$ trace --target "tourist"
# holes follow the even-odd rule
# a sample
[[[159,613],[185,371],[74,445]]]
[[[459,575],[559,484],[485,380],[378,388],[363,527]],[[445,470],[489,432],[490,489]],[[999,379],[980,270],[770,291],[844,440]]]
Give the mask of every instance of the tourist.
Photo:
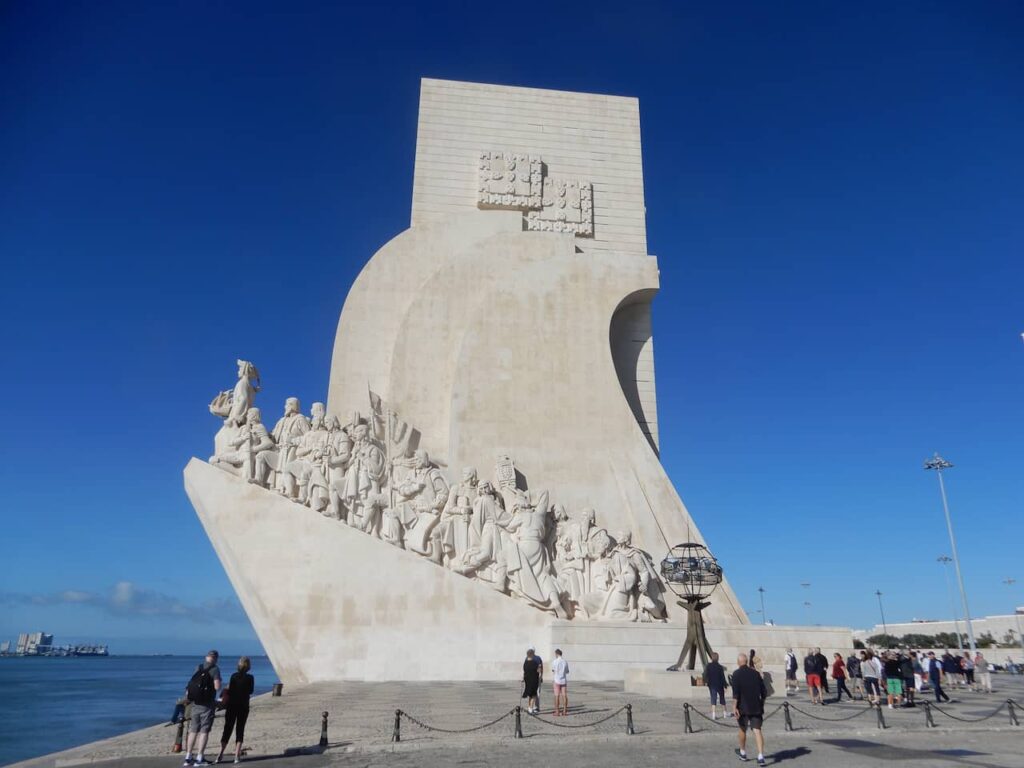
[[[988,693],[992,693],[992,678],[989,670],[987,661],[979,649],[974,660],[975,666],[975,671],[980,690]]]
[[[717,720],[717,703],[721,704],[724,716],[732,714],[726,712],[725,689],[727,682],[724,668],[719,662],[719,654],[714,652],[711,655],[711,660],[704,669],[704,680],[709,690],[711,702],[711,715],[713,720]]]
[[[541,707],[541,690],[543,683],[543,677],[544,667],[542,657],[534,650],[538,668],[538,687],[535,699],[535,708],[539,714]]]
[[[540,664],[533,648],[529,648],[526,654],[526,658],[523,664],[523,675],[522,680],[524,687],[522,697],[527,699],[527,713],[536,715],[540,708],[537,705],[537,696],[540,683]]]
[[[198,666],[186,688],[186,696],[191,703],[191,720],[184,766],[205,766],[210,764],[205,760],[205,749],[214,720],[217,696],[222,684],[221,675],[217,662],[220,654],[215,650],[210,650],[206,656],[203,663]]]
[[[789,696],[791,688],[794,693],[798,693],[798,682],[797,677],[798,663],[797,658],[792,648],[789,648],[785,655],[785,673],[786,695]]]
[[[812,704],[823,704],[821,682],[814,651],[813,649],[809,649],[804,661],[804,669],[810,700]]]
[[[867,696],[870,703],[874,704],[880,701],[881,691],[879,684],[879,680],[881,676],[881,666],[878,660],[870,649],[861,651],[861,662],[860,666],[863,677],[865,695]]]
[[[821,682],[821,686],[824,693],[830,693],[827,678],[828,677],[829,663],[827,657],[822,654],[820,648],[814,648],[814,655],[816,666],[816,671],[819,676]]]
[[[919,656],[917,652],[912,651],[910,655],[914,672],[915,691],[920,693],[923,689],[925,676],[924,669]]]
[[[910,656],[901,653],[898,657],[898,660],[904,696],[904,706],[909,707],[915,707],[915,678],[913,662]]]
[[[239,660],[236,672],[232,674],[226,690],[222,694],[222,702],[226,696],[225,721],[221,741],[221,749],[216,761],[220,764],[234,729],[235,735],[235,752],[234,763],[240,763],[245,727],[249,713],[250,698],[254,690],[254,677],[250,673],[251,663],[249,657],[243,655]]]
[[[861,670],[860,660],[857,656],[855,652],[851,652],[846,661],[847,671],[848,676],[852,683],[853,696],[855,700],[862,700],[864,695],[863,678]]]
[[[927,670],[930,683],[934,691],[936,702],[937,703],[950,701],[950,697],[943,691],[941,684],[941,680],[943,673],[943,668],[939,661],[935,656],[934,652],[929,652],[927,660]]]
[[[741,761],[747,761],[746,744],[746,735],[748,727],[753,730],[758,750],[757,762],[759,766],[765,766],[764,749],[764,740],[762,730],[764,707],[766,691],[761,675],[748,665],[748,657],[741,653],[737,659],[738,669],[732,674],[732,683],[734,706],[734,713],[738,719],[739,731],[738,736],[739,748],[737,752]]]
[[[961,661],[961,667],[964,673],[966,680],[966,684],[972,691],[976,690],[975,681],[975,665],[969,654],[966,650]]]
[[[841,653],[835,652],[832,667],[832,677],[836,680],[837,694],[836,703],[840,702],[843,693],[845,692],[849,699],[853,700],[853,696],[846,684],[846,666]]]
[[[887,699],[889,709],[894,708],[894,704],[901,704],[903,688],[902,683],[902,675],[899,660],[894,652],[886,652],[883,656],[883,669],[885,676]]]
[[[956,688],[960,682],[960,677],[962,672],[958,658],[947,649],[941,658],[941,665],[946,681],[951,687]]]
[[[560,649],[555,649],[555,658],[552,664],[551,670],[553,682],[554,702],[554,716],[567,716],[568,712],[567,677],[569,673],[569,666]]]

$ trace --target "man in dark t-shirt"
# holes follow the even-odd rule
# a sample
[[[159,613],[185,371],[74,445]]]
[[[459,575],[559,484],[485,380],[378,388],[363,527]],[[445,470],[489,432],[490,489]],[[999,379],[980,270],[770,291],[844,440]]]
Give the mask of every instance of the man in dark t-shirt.
[[[733,674],[731,683],[734,701],[734,710],[739,724],[739,748],[737,752],[741,761],[747,761],[746,746],[746,732],[748,727],[753,730],[758,749],[757,761],[759,766],[765,765],[764,750],[764,740],[762,730],[765,698],[767,694],[763,679],[757,671],[748,666],[748,656],[741,653],[737,659],[738,668]]]

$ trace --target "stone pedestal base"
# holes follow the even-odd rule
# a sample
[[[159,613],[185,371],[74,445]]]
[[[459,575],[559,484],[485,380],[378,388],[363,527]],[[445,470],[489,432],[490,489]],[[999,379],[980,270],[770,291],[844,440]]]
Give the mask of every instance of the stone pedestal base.
[[[706,686],[693,684],[694,673],[699,677],[700,671],[694,669],[693,673],[683,670],[671,672],[643,667],[627,667],[624,671],[624,685],[626,693],[635,693],[658,698],[672,698],[707,701],[709,694]]]

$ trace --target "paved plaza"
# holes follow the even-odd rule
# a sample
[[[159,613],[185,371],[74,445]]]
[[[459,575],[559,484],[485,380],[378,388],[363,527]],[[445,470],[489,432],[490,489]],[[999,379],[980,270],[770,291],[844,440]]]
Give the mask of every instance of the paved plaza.
[[[693,734],[685,734],[681,701],[624,694],[621,684],[578,683],[571,686],[571,716],[552,718],[550,696],[542,700],[543,714],[538,718],[522,715],[523,739],[514,738],[514,715],[509,714],[519,702],[519,683],[484,683],[329,683],[287,688],[283,697],[262,696],[254,700],[249,724],[246,762],[302,768],[318,766],[492,766],[699,765],[707,768],[736,764],[734,722],[714,723],[692,713]],[[798,766],[842,765],[846,768],[901,762],[911,765],[1021,766],[1024,728],[1011,726],[1007,708],[982,721],[1009,698],[1024,702],[1024,678],[996,675],[996,693],[954,692],[954,702],[932,711],[937,728],[926,729],[924,708],[883,710],[887,728],[880,731],[875,713],[857,701],[812,708],[803,695],[789,697],[794,730],[786,733],[780,697],[769,699],[765,729],[769,763]],[[126,768],[173,768],[181,758],[170,754],[175,728],[157,726],[25,763],[39,768],[87,764]],[[400,743],[391,742],[396,709],[401,709],[426,726],[448,730],[469,729],[502,718],[491,725],[469,733],[451,733],[423,728],[403,716]],[[329,711],[329,746],[325,751],[318,748],[322,711]],[[631,703],[636,734],[627,736],[624,704]],[[212,739],[219,739],[219,718]],[[604,720],[593,727],[575,727]]]

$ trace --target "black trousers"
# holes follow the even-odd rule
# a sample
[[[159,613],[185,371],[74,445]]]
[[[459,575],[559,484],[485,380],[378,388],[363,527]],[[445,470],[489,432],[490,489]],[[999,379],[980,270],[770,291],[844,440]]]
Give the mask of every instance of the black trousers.
[[[944,692],[938,679],[931,679],[931,683],[934,689],[936,702],[949,701],[948,695]]]
[[[225,711],[225,722],[221,742],[222,745],[227,745],[230,739],[233,729],[235,732],[235,738],[236,742],[240,743],[244,741],[244,735],[245,727],[249,713],[249,707],[234,709],[229,706]]]
[[[846,680],[843,676],[839,678],[835,678],[837,690],[837,697],[836,702],[841,701],[842,695],[845,692],[849,699],[854,699],[846,684]]]

